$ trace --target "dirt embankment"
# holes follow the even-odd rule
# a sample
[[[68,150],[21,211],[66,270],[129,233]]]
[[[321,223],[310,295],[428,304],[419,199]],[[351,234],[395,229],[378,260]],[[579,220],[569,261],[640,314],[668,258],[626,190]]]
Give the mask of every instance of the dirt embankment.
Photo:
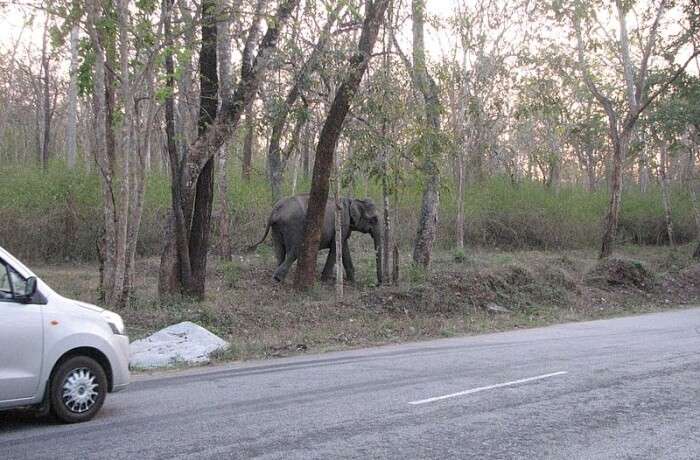
[[[140,262],[136,297],[131,306],[121,311],[134,338],[180,321],[196,322],[232,342],[232,350],[221,359],[256,358],[467,334],[481,333],[661,310],[700,302],[700,267],[681,249],[673,254],[667,249],[634,248],[623,250],[618,257],[599,262],[592,251],[548,252],[475,252],[456,259],[448,253],[437,254],[430,274],[411,267],[408,253],[402,261],[401,282],[395,286],[374,287],[374,266],[370,257],[358,258],[358,284],[346,286],[346,297],[340,302],[336,302],[332,285],[321,285],[305,295],[296,292],[289,283],[280,285],[270,281],[274,266],[271,255],[265,253],[239,258],[232,262],[211,261],[207,299],[203,302],[161,302],[156,297],[157,259]],[[37,272],[68,296],[94,302],[97,285],[97,271],[91,266],[71,267],[53,266]]]

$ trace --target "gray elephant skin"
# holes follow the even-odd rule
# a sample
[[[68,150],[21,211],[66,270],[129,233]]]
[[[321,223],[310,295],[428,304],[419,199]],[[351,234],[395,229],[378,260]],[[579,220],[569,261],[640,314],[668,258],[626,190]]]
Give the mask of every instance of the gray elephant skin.
[[[303,235],[304,222],[308,206],[309,194],[302,194],[282,199],[277,202],[271,212],[263,238],[249,249],[253,250],[265,241],[269,233],[271,233],[278,266],[273,275],[273,279],[280,282],[284,280],[293,264],[298,259]],[[354,269],[347,241],[353,231],[372,235],[374,243],[378,283],[382,283],[381,238],[381,229],[376,208],[372,201],[347,198],[342,198],[342,261],[348,281],[353,282],[355,277]],[[336,255],[335,234],[335,200],[328,200],[326,207],[319,250],[330,249],[322,274],[321,280],[329,280],[334,272]]]

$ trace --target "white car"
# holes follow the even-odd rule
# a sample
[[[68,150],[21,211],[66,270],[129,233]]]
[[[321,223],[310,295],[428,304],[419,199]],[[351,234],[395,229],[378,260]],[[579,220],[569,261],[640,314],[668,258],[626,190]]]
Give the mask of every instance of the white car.
[[[102,407],[107,393],[123,390],[129,384],[129,342],[122,319],[119,315],[95,306],[60,296],[9,253],[0,246],[0,410],[22,407],[32,407],[43,412],[51,411],[61,421],[72,423],[90,420]]]

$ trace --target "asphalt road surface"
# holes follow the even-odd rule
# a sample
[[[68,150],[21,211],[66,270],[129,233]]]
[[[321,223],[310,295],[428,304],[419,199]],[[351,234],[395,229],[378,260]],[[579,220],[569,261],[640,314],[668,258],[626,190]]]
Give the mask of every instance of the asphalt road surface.
[[[700,458],[700,308],[688,310],[503,333],[217,367],[137,378],[127,392],[111,395],[99,416],[88,424],[66,426],[14,412],[0,413],[0,459],[114,458],[125,459],[158,458],[514,458]]]

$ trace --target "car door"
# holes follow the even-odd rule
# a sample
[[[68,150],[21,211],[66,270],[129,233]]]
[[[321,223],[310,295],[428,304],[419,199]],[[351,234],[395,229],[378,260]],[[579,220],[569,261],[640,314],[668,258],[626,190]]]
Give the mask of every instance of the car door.
[[[44,334],[43,333],[43,306],[18,302],[17,297],[22,295],[26,280],[9,265],[0,258],[0,407],[20,403],[24,400],[30,400],[36,397],[42,368]]]

